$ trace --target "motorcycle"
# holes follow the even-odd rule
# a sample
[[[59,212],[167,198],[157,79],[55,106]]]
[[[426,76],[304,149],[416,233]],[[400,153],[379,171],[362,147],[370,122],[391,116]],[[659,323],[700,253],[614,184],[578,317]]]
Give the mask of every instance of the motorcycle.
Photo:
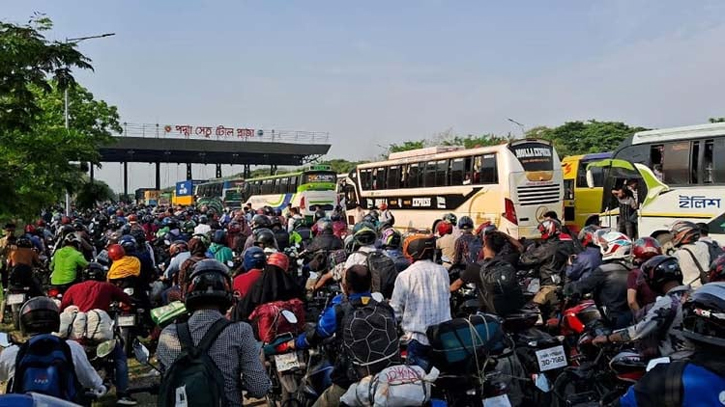
[[[8,287],[7,304],[10,306],[11,310],[13,325],[15,330],[21,330],[20,321],[20,310],[22,306],[30,297],[30,287],[24,286],[11,285]],[[26,333],[20,332],[24,335]]]
[[[132,344],[134,339],[141,334],[139,326],[143,318],[145,310],[140,308],[134,310],[129,307],[122,307],[117,301],[111,304],[108,312],[114,321],[114,328],[116,331],[116,336],[122,341],[122,345],[125,353],[130,356],[132,352]],[[131,297],[133,294],[132,288],[125,288],[124,292]]]
[[[267,402],[270,407],[279,405],[286,406],[299,406],[303,405],[299,392],[302,379],[306,371],[307,364],[304,360],[304,352],[288,348],[288,342],[294,339],[294,335],[289,332],[278,337],[272,342],[263,347],[265,358],[265,366],[273,385],[267,396]],[[294,313],[283,309],[280,315],[293,325],[297,324],[298,320]]]

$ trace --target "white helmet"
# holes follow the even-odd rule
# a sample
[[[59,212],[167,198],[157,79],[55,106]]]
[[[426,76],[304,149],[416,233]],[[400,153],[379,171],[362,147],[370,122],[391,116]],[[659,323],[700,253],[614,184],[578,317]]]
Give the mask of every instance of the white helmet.
[[[610,231],[602,236],[599,242],[603,260],[610,260],[623,259],[629,257],[632,249],[632,242],[630,238],[620,232]]]

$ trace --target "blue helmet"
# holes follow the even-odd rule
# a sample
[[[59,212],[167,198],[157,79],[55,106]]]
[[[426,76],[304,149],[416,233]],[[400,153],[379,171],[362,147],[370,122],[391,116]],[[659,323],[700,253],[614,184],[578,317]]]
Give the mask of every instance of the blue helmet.
[[[254,269],[261,269],[265,267],[266,263],[266,256],[263,249],[256,247],[251,247],[244,251],[243,256],[243,265],[244,269],[248,271]]]
[[[119,244],[123,247],[126,253],[131,253],[135,251],[136,250],[137,242],[135,238],[133,236],[129,235],[124,235],[119,239],[118,244]]]

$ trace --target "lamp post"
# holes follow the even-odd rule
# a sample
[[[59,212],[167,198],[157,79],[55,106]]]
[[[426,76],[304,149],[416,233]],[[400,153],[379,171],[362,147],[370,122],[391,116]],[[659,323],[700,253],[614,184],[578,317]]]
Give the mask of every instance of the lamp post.
[[[522,136],[525,136],[525,129],[523,124],[517,121],[510,118],[507,118],[508,121],[519,126],[522,132]]]
[[[105,33],[103,34],[83,37],[73,38],[66,38],[65,43],[78,43],[87,40],[104,38],[116,35],[113,33]],[[68,90],[67,85],[64,90],[64,114],[65,128],[69,130],[69,101]],[[65,204],[66,208],[66,215],[70,217],[70,194],[66,190],[66,200]]]

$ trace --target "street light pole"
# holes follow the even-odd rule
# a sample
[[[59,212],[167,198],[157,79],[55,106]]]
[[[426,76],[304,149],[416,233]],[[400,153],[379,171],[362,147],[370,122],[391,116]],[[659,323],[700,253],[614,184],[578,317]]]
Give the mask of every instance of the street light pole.
[[[523,124],[517,121],[510,118],[507,118],[508,121],[519,126],[522,132],[522,135],[525,136],[525,129]]]
[[[90,36],[74,38],[66,38],[66,44],[71,43],[78,43],[86,40],[104,38],[116,35],[113,33],[103,33],[105,34]],[[66,130],[69,130],[69,102],[68,87],[66,86],[64,90],[64,118],[65,126]],[[66,209],[66,215],[70,217],[70,195],[68,191],[66,191],[65,203]]]

